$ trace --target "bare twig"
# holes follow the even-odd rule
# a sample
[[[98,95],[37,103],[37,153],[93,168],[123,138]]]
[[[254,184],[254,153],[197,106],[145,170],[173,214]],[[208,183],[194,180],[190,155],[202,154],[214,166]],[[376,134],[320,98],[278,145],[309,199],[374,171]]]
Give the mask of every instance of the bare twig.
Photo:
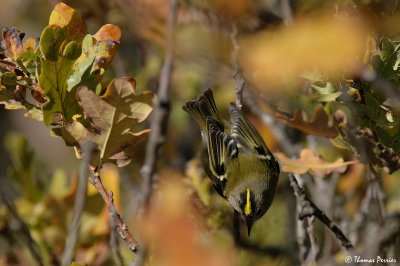
[[[285,124],[282,122],[274,118],[272,114],[267,113],[260,108],[258,103],[251,89],[244,91],[244,95],[243,99],[246,105],[254,115],[258,116],[263,123],[267,125],[273,136],[279,144],[280,148],[285,154],[290,155],[294,155],[298,153],[300,149],[295,144],[288,141],[287,137],[284,131]]]
[[[101,180],[99,171],[98,167],[92,170],[93,172],[93,176],[89,177],[89,181],[96,189],[102,197],[108,208],[110,217],[114,220],[116,226],[117,232],[119,236],[125,243],[132,252],[137,252],[138,247],[138,243],[133,237],[129,231],[128,227],[122,219],[115,206],[113,200],[113,192],[107,193],[107,192]]]
[[[305,226],[305,222],[304,220],[296,219],[296,240],[298,247],[299,251],[298,254],[298,258],[300,262],[304,262],[306,260],[308,247],[307,248],[306,237]],[[296,204],[296,213],[299,213],[299,209],[300,205],[298,204]]]
[[[80,228],[80,224],[81,218],[86,200],[86,196],[88,180],[89,172],[89,164],[91,160],[94,149],[95,148],[94,143],[90,142],[82,145],[81,150],[84,155],[84,159],[81,165],[79,176],[78,186],[76,194],[71,224],[70,226],[68,235],[66,241],[64,252],[63,252],[61,265],[66,266],[70,265],[73,259],[74,251],[78,241]]]
[[[327,217],[325,213],[316,206],[305,194],[304,190],[300,186],[297,181],[295,176],[289,173],[289,178],[290,184],[293,190],[296,197],[298,203],[301,207],[301,212],[298,213],[299,219],[302,220],[307,217],[311,217],[314,216],[320,220],[324,224],[333,232],[337,239],[341,241],[342,246],[346,248],[346,250],[350,250],[354,247],[338,226],[337,226]]]
[[[369,188],[371,188],[373,197],[375,199],[378,209],[378,213],[380,221],[384,221],[383,220],[385,216],[384,195],[384,194],[381,187],[381,180],[380,176],[376,170],[374,168],[372,164],[369,165],[370,173],[370,179]]]
[[[373,241],[368,241],[364,248],[361,255],[364,257],[375,257],[378,255],[382,255],[387,251],[389,246],[395,245],[396,241],[399,237],[400,233],[400,213],[399,212],[386,216],[382,223],[375,223],[370,226],[367,232],[367,239],[373,239]]]
[[[109,243],[113,254],[114,260],[116,263],[116,265],[121,266],[125,265],[124,261],[120,252],[119,245],[119,241],[116,232],[118,232],[118,227],[115,220],[110,217],[109,221],[110,223],[111,231]]]
[[[152,186],[156,168],[156,164],[158,156],[158,151],[165,141],[170,109],[170,89],[174,47],[173,35],[176,22],[177,10],[177,0],[170,0],[170,8],[168,16],[167,42],[164,63],[161,70],[160,77],[159,87],[157,95],[157,102],[154,111],[153,118],[151,124],[151,134],[146,149],[146,155],[144,164],[141,170],[143,180],[141,188],[142,198],[142,211],[147,207],[152,191]]]
[[[243,91],[245,88],[247,83],[242,74],[242,70],[238,63],[237,59],[240,48],[239,44],[237,40],[237,36],[238,30],[236,25],[233,25],[230,37],[231,38],[232,46],[231,62],[234,69],[234,73],[233,77],[235,81],[235,85],[236,105],[238,109],[242,109],[242,99]]]
[[[0,198],[3,203],[12,216],[15,220],[19,229],[20,234],[22,235],[26,242],[29,250],[32,256],[38,265],[43,266],[44,264],[43,259],[40,253],[38,245],[32,237],[28,226],[27,225],[19,215],[15,205],[10,201],[1,189],[0,190]]]
[[[315,265],[318,252],[318,247],[316,242],[316,238],[314,234],[314,222],[315,216],[312,216],[307,218],[307,228],[306,228],[310,243],[311,248],[306,260],[307,263],[305,264],[310,265]]]
[[[143,214],[146,210],[149,204],[152,193],[152,187],[156,170],[156,165],[158,158],[159,149],[164,144],[166,136],[170,110],[170,100],[171,76],[173,64],[174,48],[174,33],[178,9],[178,0],[170,0],[168,16],[166,49],[165,50],[165,59],[160,74],[159,86],[157,94],[157,100],[151,124],[151,134],[146,149],[146,155],[143,167],[141,169],[142,180],[141,193],[141,203],[139,214]],[[135,262],[136,265],[143,265],[147,256],[148,250],[143,246]]]
[[[281,2],[280,0],[281,6],[281,11],[283,19],[286,24],[291,25],[293,20],[293,13],[291,8],[290,1],[288,0],[282,0]]]

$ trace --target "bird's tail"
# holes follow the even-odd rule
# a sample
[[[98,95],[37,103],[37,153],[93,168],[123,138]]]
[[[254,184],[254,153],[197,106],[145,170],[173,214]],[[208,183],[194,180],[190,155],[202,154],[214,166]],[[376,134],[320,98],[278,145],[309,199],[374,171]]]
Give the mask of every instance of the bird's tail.
[[[196,100],[189,101],[183,106],[183,110],[187,112],[192,116],[193,116],[198,123],[201,128],[201,130],[206,131],[206,122],[208,117],[210,117],[217,122],[218,126],[222,129],[224,128],[222,120],[219,115],[214,99],[213,94],[211,89],[208,89],[202,93]]]

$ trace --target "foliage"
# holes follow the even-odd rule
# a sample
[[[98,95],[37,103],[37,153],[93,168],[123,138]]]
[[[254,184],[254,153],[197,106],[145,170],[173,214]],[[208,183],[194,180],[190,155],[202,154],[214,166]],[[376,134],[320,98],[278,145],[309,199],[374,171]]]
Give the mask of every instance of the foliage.
[[[5,143],[12,160],[8,170],[9,176],[13,181],[13,188],[19,193],[15,198],[15,203],[20,215],[29,225],[31,233],[38,244],[47,264],[52,260],[51,254],[45,250],[50,246],[56,254],[61,254],[68,231],[68,220],[71,215],[74,203],[74,196],[77,190],[78,177],[75,172],[70,178],[64,169],[58,169],[47,175],[44,165],[38,160],[29,146],[26,138],[17,134],[6,135]],[[81,231],[84,260],[89,263],[94,263],[96,259],[89,254],[99,255],[99,247],[106,245],[109,232],[107,208],[103,206],[102,198],[90,188],[87,193],[86,213],[82,218],[83,225]],[[120,205],[118,189],[119,175],[115,168],[107,168],[103,170],[103,181],[116,192],[115,198],[116,206]],[[0,220],[2,221],[1,228],[3,232],[15,230],[13,226],[13,218],[1,211]],[[1,247],[4,253],[12,257],[18,251],[18,245],[12,242]],[[95,240],[99,244],[86,246],[87,242],[92,244]],[[106,262],[108,257],[104,257],[97,260]],[[25,264],[33,264],[25,259]],[[2,234],[2,241],[6,240]],[[18,238],[18,242],[23,241]]]
[[[24,35],[14,28],[4,30],[2,46],[4,50],[2,63],[7,71],[1,73],[2,103],[9,109],[25,108],[30,111],[26,116],[43,121],[46,126],[52,126],[53,133],[63,138],[67,145],[78,147],[89,141],[95,142],[98,146],[99,155],[93,159],[92,165],[107,162],[114,162],[121,166],[129,162],[128,155],[122,151],[144,138],[149,132],[148,130],[136,131],[131,131],[137,124],[145,120],[152,109],[152,94],[147,92],[139,95],[135,92],[136,82],[131,78],[114,79],[100,98],[97,94],[103,93],[101,79],[116,53],[121,35],[119,27],[109,24],[104,26],[93,36],[87,33],[87,27],[81,16],[73,9],[63,3],[56,5],[50,16],[49,25],[43,30],[38,47],[32,44],[32,39],[22,42]],[[25,96],[27,90],[31,92],[34,102],[28,102]],[[16,96],[18,91],[22,91],[24,95]]]

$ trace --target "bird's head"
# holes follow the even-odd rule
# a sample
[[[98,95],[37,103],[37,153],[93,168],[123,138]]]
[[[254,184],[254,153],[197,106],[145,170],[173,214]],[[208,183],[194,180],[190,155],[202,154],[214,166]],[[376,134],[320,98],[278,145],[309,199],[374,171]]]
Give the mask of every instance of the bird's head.
[[[244,190],[229,196],[228,200],[232,207],[245,219],[248,231],[248,235],[250,235],[252,224],[257,220],[263,216],[270,206],[270,202],[267,202],[265,197],[262,195],[265,195],[264,191],[263,191],[258,188],[254,188],[246,187]]]

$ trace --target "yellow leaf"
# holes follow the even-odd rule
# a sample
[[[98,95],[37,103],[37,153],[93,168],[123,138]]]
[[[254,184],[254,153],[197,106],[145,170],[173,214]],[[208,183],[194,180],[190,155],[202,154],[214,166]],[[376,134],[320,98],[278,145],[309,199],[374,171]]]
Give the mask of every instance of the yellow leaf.
[[[58,3],[54,8],[50,16],[49,21],[49,25],[55,25],[61,28],[65,28],[67,32],[68,39],[73,40],[82,40],[87,33],[87,28],[86,24],[83,19],[76,10],[67,5],[63,3]]]
[[[241,60],[241,64],[247,77],[261,88],[277,88],[284,84],[289,80],[300,81],[299,77],[302,71],[316,69],[326,73],[332,77],[337,77],[344,71],[355,72],[359,69],[365,49],[366,35],[362,25],[350,19],[344,20],[336,19],[328,16],[319,18],[310,18],[294,21],[293,25],[289,27],[285,26],[273,32],[267,31],[261,33],[251,39],[244,40],[241,46],[243,49]]]

